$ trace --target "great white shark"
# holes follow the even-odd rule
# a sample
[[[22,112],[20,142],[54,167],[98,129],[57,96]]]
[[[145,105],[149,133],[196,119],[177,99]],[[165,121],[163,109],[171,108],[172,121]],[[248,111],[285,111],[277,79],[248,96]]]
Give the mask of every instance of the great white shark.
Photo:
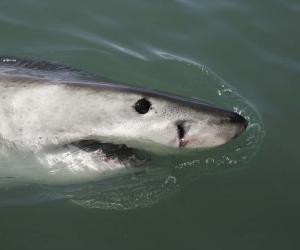
[[[112,173],[143,167],[145,160],[135,156],[135,149],[162,154],[174,154],[190,150],[205,149],[222,145],[231,141],[240,136],[245,130],[247,126],[247,120],[238,113],[209,105],[197,99],[184,97],[163,92],[120,84],[62,65],[36,60],[21,59],[16,57],[0,57],[0,154],[7,155],[12,151],[19,154],[30,155],[35,163],[25,164],[26,160],[21,160],[17,166],[0,165],[0,178],[19,179],[24,181],[44,183],[57,183],[62,184],[76,182],[95,180]]]

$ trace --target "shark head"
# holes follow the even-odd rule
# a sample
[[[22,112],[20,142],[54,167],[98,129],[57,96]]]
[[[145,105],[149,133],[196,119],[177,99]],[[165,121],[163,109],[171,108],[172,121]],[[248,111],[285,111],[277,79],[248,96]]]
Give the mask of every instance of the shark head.
[[[93,88],[93,93],[89,97],[94,99],[93,105],[84,107],[89,117],[83,117],[77,121],[85,127],[83,131],[92,132],[86,134],[86,139],[109,143],[124,144],[129,147],[133,147],[145,150],[160,152],[175,152],[196,149],[206,149],[222,145],[229,142],[238,137],[244,132],[247,126],[247,122],[245,118],[237,113],[212,106],[195,99],[183,97],[161,92],[117,85],[98,85]],[[87,97],[81,97],[86,100]]]

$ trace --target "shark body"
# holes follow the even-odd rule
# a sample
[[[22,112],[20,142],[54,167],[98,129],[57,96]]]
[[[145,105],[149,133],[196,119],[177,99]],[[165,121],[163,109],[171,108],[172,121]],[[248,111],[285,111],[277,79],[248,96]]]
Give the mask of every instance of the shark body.
[[[223,145],[240,136],[247,127],[247,122],[244,117],[234,112],[209,105],[198,100],[162,92],[119,84],[100,78],[96,78],[85,72],[60,65],[41,61],[19,59],[15,57],[0,57],[0,154],[5,155],[12,154],[29,153],[35,163],[29,166],[20,164],[16,167],[0,165],[0,177],[5,178],[19,178],[29,182],[52,183],[57,183],[61,184],[93,180],[105,175],[134,169],[142,166],[146,163],[135,154],[135,149],[162,154],[175,154],[186,150],[205,149]]]

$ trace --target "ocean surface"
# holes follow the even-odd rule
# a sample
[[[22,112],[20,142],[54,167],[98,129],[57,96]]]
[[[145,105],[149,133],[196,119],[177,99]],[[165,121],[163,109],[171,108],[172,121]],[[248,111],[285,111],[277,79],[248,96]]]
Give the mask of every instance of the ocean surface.
[[[300,181],[299,141],[300,45],[300,2],[296,0],[262,0],[258,1],[224,0],[174,0],[158,1],[132,0],[112,1],[2,0],[0,4],[0,54],[51,61],[82,69],[120,82],[197,98],[240,113],[248,119],[249,125],[246,133],[233,143],[208,151],[170,157],[153,157],[151,167],[141,174],[130,174],[102,180],[96,183],[63,186],[41,185],[23,185],[15,187],[0,177],[0,244],[2,250],[21,249],[36,250],[51,249],[84,249],[88,250],[99,249],[175,249],[233,250],[300,249]],[[17,161],[12,154],[9,159],[0,159],[0,168]],[[30,166],[29,156],[23,155],[22,162]]]

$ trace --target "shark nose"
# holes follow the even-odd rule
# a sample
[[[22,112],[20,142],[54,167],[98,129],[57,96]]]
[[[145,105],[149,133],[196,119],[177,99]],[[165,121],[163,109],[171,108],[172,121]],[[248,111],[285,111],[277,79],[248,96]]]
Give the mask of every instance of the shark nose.
[[[229,121],[230,123],[238,126],[238,129],[236,134],[234,138],[236,138],[240,136],[246,129],[248,125],[248,123],[246,119],[242,116],[238,114],[233,112],[230,117]]]
[[[241,125],[241,126],[243,129],[243,131],[247,128],[248,124],[247,120],[242,116],[236,113],[232,113],[232,116],[231,114],[229,122],[234,124]]]

